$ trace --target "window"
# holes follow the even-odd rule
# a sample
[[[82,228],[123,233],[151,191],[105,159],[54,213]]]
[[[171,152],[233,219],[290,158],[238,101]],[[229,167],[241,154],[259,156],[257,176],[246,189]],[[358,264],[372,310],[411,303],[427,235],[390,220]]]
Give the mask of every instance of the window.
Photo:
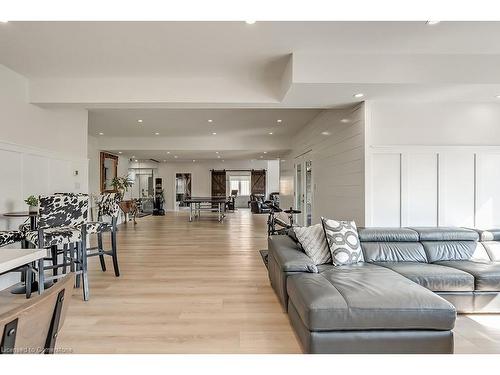
[[[229,178],[229,187],[230,192],[233,190],[238,190],[238,195],[241,196],[249,196],[250,194],[250,190],[251,176],[249,175],[230,175]]]

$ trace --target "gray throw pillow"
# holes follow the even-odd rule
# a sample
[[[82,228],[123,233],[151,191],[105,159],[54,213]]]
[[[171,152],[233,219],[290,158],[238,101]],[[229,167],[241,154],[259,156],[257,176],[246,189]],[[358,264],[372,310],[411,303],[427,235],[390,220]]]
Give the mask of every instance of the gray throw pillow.
[[[294,231],[298,241],[302,247],[304,251],[313,261],[317,265],[333,262],[332,260],[330,252],[321,223],[307,227],[294,227]]]
[[[340,221],[323,218],[321,218],[327,241],[331,254],[333,264],[337,266],[356,263],[364,260],[355,221]]]

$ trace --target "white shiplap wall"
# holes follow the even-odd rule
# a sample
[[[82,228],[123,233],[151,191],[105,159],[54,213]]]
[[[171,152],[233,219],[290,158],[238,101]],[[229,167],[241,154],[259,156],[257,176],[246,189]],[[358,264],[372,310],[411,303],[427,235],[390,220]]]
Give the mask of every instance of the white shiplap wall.
[[[498,125],[500,121],[500,108],[498,104],[484,103],[457,103],[367,102],[365,108],[367,121],[366,174],[366,226],[462,226],[482,228],[500,227],[500,131]]]
[[[361,104],[353,108],[329,110],[324,110],[300,131],[293,139],[293,150],[284,159],[281,163],[280,174],[280,198],[282,207],[295,206],[294,201],[294,165],[305,160],[312,160],[312,168],[313,198],[312,219],[313,223],[319,222],[321,216],[340,219],[354,219],[358,225],[364,225],[364,145],[365,141],[364,130],[364,105]]]

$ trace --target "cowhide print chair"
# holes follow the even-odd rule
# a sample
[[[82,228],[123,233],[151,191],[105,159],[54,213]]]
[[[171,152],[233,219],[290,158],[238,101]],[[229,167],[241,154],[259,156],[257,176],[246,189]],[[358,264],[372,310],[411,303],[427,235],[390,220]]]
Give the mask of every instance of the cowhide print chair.
[[[0,247],[6,246],[13,243],[22,241],[22,233],[19,231],[0,231]]]
[[[82,280],[84,301],[89,299],[89,289],[87,268],[86,245],[86,226],[89,206],[88,195],[82,194],[67,193],[44,196],[39,196],[39,211],[38,230],[26,232],[26,240],[39,248],[47,248],[51,250],[51,256],[52,266],[44,268],[53,270],[53,276],[47,280],[57,281],[59,268],[63,267],[63,274],[67,269],[67,260],[70,260],[71,271],[76,271],[76,287],[80,287],[80,280]],[[58,264],[58,257],[63,254],[63,264]]]
[[[19,272],[23,275],[21,281],[25,281],[26,291],[26,298],[30,298],[32,289],[32,281],[33,269],[32,265],[23,266],[9,272]],[[10,231],[0,231],[0,248],[17,242],[21,242],[23,239],[23,233],[20,231]]]
[[[86,225],[86,234],[97,234],[97,247],[89,248],[87,250],[87,257],[99,256],[102,271],[106,271],[106,267],[104,255],[112,256],[112,258],[115,276],[120,276],[117,254],[117,242],[116,238],[117,222],[120,212],[119,204],[121,200],[121,197],[119,193],[102,193],[97,200],[97,209],[98,207],[97,221],[93,222],[88,222]],[[109,232],[111,240],[111,250],[105,250],[103,246],[103,233]],[[104,221],[104,217],[109,217],[111,221]]]

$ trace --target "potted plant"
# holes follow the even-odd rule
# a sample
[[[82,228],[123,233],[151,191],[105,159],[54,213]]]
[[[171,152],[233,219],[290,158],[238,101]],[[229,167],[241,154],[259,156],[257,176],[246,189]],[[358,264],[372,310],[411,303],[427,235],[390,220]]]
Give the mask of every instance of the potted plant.
[[[30,195],[29,197],[25,199],[25,203],[29,206],[29,211],[30,213],[34,213],[38,212],[38,200],[34,195]]]
[[[124,193],[129,190],[127,189],[133,185],[133,180],[128,177],[130,176],[126,176],[124,177],[116,177],[112,180],[111,184],[115,190],[119,193],[122,198],[124,197]]]

